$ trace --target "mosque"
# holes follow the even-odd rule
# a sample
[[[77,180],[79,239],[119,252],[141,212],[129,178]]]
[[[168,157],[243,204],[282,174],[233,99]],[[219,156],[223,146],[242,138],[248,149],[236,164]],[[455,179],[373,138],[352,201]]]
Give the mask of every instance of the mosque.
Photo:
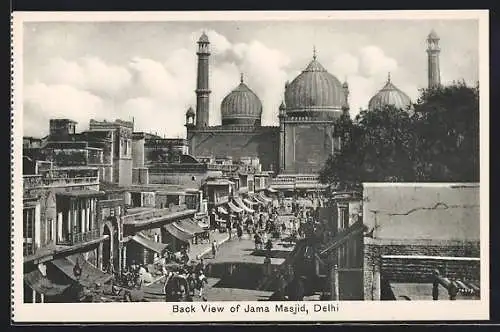
[[[198,159],[230,157],[234,161],[251,158],[258,158],[263,170],[273,171],[279,175],[318,174],[328,157],[340,150],[340,138],[336,131],[336,122],[342,114],[349,114],[349,87],[347,82],[342,83],[322,66],[314,52],[312,59],[302,72],[293,80],[284,85],[284,100],[279,108],[279,126],[262,126],[261,119],[263,110],[261,101],[254,91],[246,84],[242,74],[239,84],[223,99],[220,108],[222,125],[208,126],[210,90],[209,86],[210,44],[207,35],[203,32],[197,43],[198,68],[197,72],[196,109],[189,108],[186,113],[186,123],[189,154]],[[369,101],[368,110],[380,109],[387,105],[393,105],[398,108],[407,109],[411,107],[411,99],[393,83],[389,75],[387,82]],[[428,71],[428,87],[440,85],[439,60],[439,36],[432,30],[427,37]]]

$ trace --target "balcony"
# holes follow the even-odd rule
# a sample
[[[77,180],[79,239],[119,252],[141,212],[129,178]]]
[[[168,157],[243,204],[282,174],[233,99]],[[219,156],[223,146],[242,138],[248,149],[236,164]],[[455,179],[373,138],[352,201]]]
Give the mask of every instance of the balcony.
[[[87,186],[99,185],[99,180],[98,176],[72,177],[45,177],[41,175],[23,175],[23,189],[26,190],[32,189],[51,188],[56,187],[79,186]]]
[[[58,246],[59,245],[72,246],[79,244],[90,242],[96,240],[100,238],[100,234],[99,229],[96,229],[85,232],[74,232],[67,235],[69,236],[65,239],[57,241]]]
[[[74,245],[76,244],[89,242],[98,239],[100,236],[99,229],[94,229],[96,230],[91,230],[86,232],[80,233],[72,233],[70,236],[70,245]]]
[[[143,221],[150,220],[158,220],[166,217],[174,213],[187,210],[187,206],[184,204],[179,205],[175,205],[171,207],[162,209],[152,208],[145,211],[134,213],[133,212],[124,216],[123,217],[123,224],[132,224]]]

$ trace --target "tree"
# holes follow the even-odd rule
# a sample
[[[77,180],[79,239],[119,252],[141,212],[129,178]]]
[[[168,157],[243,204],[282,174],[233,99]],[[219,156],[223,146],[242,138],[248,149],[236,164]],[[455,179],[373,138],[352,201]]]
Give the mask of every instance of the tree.
[[[418,181],[440,181],[473,182],[479,181],[479,86],[471,88],[463,82],[459,82],[452,85],[433,89],[423,90],[415,108],[414,132],[417,142],[416,147],[419,158],[416,168]]]
[[[467,182],[479,180],[479,87],[467,87],[462,81],[445,87],[421,90],[421,95],[411,112],[388,106],[380,110],[362,111],[353,121],[346,117],[340,118],[336,127],[337,134],[343,138],[342,147],[338,154],[330,156],[320,174],[320,181],[332,184],[338,189],[359,189],[362,182],[406,182],[421,181],[436,182],[459,181]]]

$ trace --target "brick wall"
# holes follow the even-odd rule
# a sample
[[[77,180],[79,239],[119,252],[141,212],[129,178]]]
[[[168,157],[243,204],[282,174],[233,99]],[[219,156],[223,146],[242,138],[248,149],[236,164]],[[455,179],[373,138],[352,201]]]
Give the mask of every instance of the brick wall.
[[[463,278],[479,281],[480,271],[479,261],[473,261],[434,259],[412,259],[390,258],[382,259],[381,255],[424,256],[465,257],[472,257],[479,258],[479,242],[473,241],[461,242],[463,241],[438,241],[416,240],[412,241],[394,240],[374,240],[365,238],[364,253],[364,279],[365,299],[371,299],[371,295],[373,282],[373,270],[380,271],[380,276],[385,279],[390,281],[405,282],[429,282],[434,269],[439,269],[442,274],[447,277]]]

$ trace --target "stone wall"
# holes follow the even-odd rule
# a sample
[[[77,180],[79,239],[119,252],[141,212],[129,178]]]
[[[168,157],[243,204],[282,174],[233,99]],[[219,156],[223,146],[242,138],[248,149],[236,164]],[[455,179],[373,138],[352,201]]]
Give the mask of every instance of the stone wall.
[[[121,185],[131,185],[132,183],[132,159],[120,159],[114,162],[116,163],[114,164],[118,164],[119,171],[118,178],[118,184]]]
[[[162,184],[181,185],[186,186],[192,188],[199,188],[203,180],[207,177],[208,173],[206,172],[201,173],[191,172],[187,173],[175,172],[170,173],[162,172],[156,172],[150,169],[149,174],[149,184]]]
[[[238,132],[234,131],[207,131],[192,133],[189,134],[190,142],[190,153],[195,157],[221,157],[230,156],[235,161],[245,157],[254,157],[259,158],[263,170],[276,170],[278,166],[279,140],[279,127],[262,127],[257,128],[253,131]]]
[[[365,300],[371,300],[373,284],[381,284],[372,278],[379,272],[381,277],[387,281],[402,282],[432,282],[430,277],[435,269],[439,269],[442,275],[447,277],[460,278],[479,281],[480,271],[479,261],[462,260],[428,259],[382,258],[383,255],[459,257],[479,258],[479,242],[471,241],[451,241],[401,240],[373,240],[365,237],[364,252],[364,284]],[[374,301],[380,299],[380,288],[374,287]]]

